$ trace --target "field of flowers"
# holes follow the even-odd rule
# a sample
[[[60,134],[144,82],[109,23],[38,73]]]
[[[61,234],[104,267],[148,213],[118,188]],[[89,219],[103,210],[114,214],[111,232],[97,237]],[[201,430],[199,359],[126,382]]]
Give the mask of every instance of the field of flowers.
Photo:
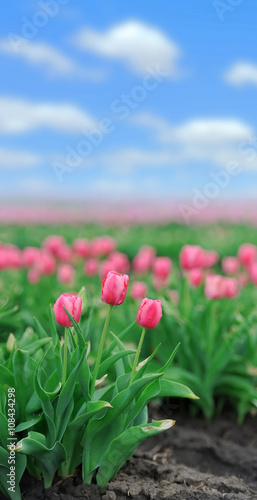
[[[192,415],[202,414],[208,420],[228,406],[236,413],[239,423],[257,406],[257,230],[252,226],[220,224],[189,227],[173,223],[168,225],[147,225],[109,228],[94,224],[83,226],[13,226],[0,228],[0,440],[0,489],[6,498],[20,499],[19,482],[26,469],[34,477],[43,477],[45,488],[51,486],[55,474],[64,477],[72,474],[81,463],[83,480],[89,484],[95,478],[101,490],[146,437],[163,432],[175,423],[171,419],[148,423],[147,405],[151,400],[160,405],[163,397],[181,398],[181,405]],[[10,476],[9,490],[6,485],[11,464],[15,462],[15,479]]]

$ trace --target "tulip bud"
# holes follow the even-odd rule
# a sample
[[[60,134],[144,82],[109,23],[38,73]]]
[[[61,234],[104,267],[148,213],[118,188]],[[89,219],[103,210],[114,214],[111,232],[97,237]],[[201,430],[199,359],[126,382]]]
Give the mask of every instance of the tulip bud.
[[[205,291],[205,296],[210,299],[219,299],[223,297],[223,277],[219,275],[208,275],[206,279],[204,293]]]
[[[129,281],[129,277],[126,274],[122,275],[114,271],[109,271],[106,278],[102,282],[102,290],[101,297],[102,301],[108,304],[113,305],[120,305],[125,299],[128,285]]]
[[[131,292],[130,294],[132,299],[135,300],[141,299],[146,295],[147,291],[147,287],[146,283],[140,281],[136,281],[132,283],[131,288]]]
[[[248,243],[247,243],[240,245],[238,252],[238,257],[242,265],[243,264],[245,266],[249,266],[253,263],[256,258],[257,254],[257,250],[256,246]]]
[[[146,298],[144,298],[141,303],[138,311],[136,320],[138,324],[144,328],[149,329],[153,329],[157,325],[160,320],[162,316],[162,309],[160,300],[153,300]]]
[[[77,323],[80,319],[82,306],[82,298],[75,295],[71,295],[64,292],[57,300],[53,308],[56,318],[57,323],[65,327],[71,327],[72,323],[67,314],[63,307],[65,307],[75,320]]]

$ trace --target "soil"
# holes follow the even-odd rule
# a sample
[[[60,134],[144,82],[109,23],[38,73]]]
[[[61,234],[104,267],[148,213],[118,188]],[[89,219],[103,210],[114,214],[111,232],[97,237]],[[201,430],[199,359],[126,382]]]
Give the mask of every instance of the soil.
[[[238,500],[257,500],[257,414],[248,415],[243,424],[238,425],[236,415],[228,411],[223,415],[207,422],[200,418],[192,418],[183,414],[176,414],[176,423],[174,427],[160,435],[149,439],[137,450],[132,458],[124,465],[115,478],[107,485],[105,493],[102,497],[96,484],[88,485],[82,484],[81,470],[75,475],[63,479],[57,478],[51,488],[44,490],[42,483],[25,476],[22,481],[21,488],[24,500],[48,499],[75,500],[126,500],[130,498],[136,500]],[[174,415],[163,406],[161,418],[174,418]],[[153,418],[161,417],[153,412]]]

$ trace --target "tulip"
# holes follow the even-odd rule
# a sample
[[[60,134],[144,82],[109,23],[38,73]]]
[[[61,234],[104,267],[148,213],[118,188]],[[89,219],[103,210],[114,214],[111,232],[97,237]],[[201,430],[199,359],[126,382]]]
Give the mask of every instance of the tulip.
[[[168,257],[156,257],[153,262],[152,269],[153,269],[153,273],[155,277],[161,278],[166,281],[169,277],[171,273],[172,269],[172,260]]]
[[[145,335],[146,329],[153,329],[157,324],[160,320],[162,316],[162,309],[160,300],[153,300],[146,298],[144,298],[141,303],[139,307],[136,320],[139,325],[143,327],[143,328],[138,346],[132,369],[130,380],[130,384],[132,382],[135,375],[138,362]]]
[[[144,328],[148,329],[152,329],[156,327],[160,320],[162,316],[162,309],[160,300],[153,300],[146,298],[144,298],[141,303],[138,311],[136,320],[138,324]]]
[[[129,277],[126,274],[122,275],[114,271],[109,271],[106,278],[102,282],[102,290],[101,297],[102,301],[108,304],[113,305],[119,305],[124,302],[126,295],[127,290],[129,281]]]
[[[60,245],[56,252],[56,255],[59,260],[65,262],[71,262],[72,258],[72,249],[69,245],[63,244],[64,245]]]
[[[245,266],[249,266],[253,263],[257,256],[257,247],[254,245],[247,243],[245,243],[239,247],[238,254],[239,261]]]
[[[22,263],[23,267],[31,267],[36,264],[39,258],[40,254],[40,249],[35,247],[26,247],[22,252]]]
[[[72,244],[75,254],[82,258],[86,258],[90,256],[91,254],[91,246],[90,242],[86,239],[80,238],[74,240],[73,245]]]
[[[131,290],[130,295],[131,293],[131,298],[134,300],[142,299],[147,293],[147,287],[146,283],[139,281],[134,281],[131,286]]]
[[[257,262],[253,262],[250,267],[249,269],[250,277],[251,280],[254,285],[257,286]],[[242,280],[241,276],[240,278],[240,282]],[[249,278],[248,279],[249,281]]]
[[[186,245],[182,248],[179,258],[180,256],[180,264],[182,268],[182,269],[186,270],[190,270],[190,269],[202,267],[203,251],[201,247],[200,246],[192,245]]]
[[[135,257],[133,261],[133,269],[135,273],[143,275],[147,273],[150,269],[152,265],[153,259],[154,259],[156,254],[156,250],[152,247],[148,246],[143,246]]]
[[[233,278],[228,277],[224,277],[222,283],[222,291],[223,297],[230,298],[235,298],[239,293],[239,288],[237,280]]]
[[[82,304],[82,298],[75,295],[71,295],[64,292],[57,300],[53,308],[56,318],[57,323],[65,327],[71,327],[72,323],[66,312],[64,306],[77,323],[80,320]]]
[[[204,273],[202,269],[200,268],[196,268],[188,271],[188,280],[191,286],[195,288],[200,286],[203,282],[204,278]]]
[[[38,269],[36,268],[32,268],[30,269],[29,269],[27,277],[29,283],[32,284],[37,284],[39,282],[40,278],[40,273]]]
[[[84,265],[84,271],[87,276],[94,276],[97,274],[98,270],[98,263],[97,259],[93,258],[91,258],[87,260]]]
[[[229,274],[231,275],[236,274],[240,267],[240,263],[237,257],[224,257],[222,260],[222,269],[225,274]]]
[[[56,265],[55,260],[52,254],[48,251],[43,249],[41,252],[37,265],[39,270],[41,274],[46,275],[51,275],[54,273]]]
[[[60,283],[69,284],[73,281],[74,275],[74,268],[69,264],[60,264],[57,271],[57,279]]]
[[[92,254],[95,258],[96,257],[107,255],[115,251],[116,247],[116,243],[114,239],[108,235],[97,238],[95,238],[92,242]]]
[[[213,250],[208,251],[202,250],[202,253],[200,261],[200,267],[207,268],[214,266],[219,260],[219,256],[217,252]]]
[[[57,255],[57,253],[60,247],[64,245],[65,245],[65,241],[63,237],[62,236],[54,235],[49,235],[43,242],[43,247],[48,250],[48,251],[54,255]]]
[[[130,265],[129,262],[127,255],[121,252],[114,252],[109,255],[107,262],[108,262],[113,265],[112,270],[113,270],[120,273],[127,273],[129,270]]]
[[[223,297],[223,287],[222,283],[223,281],[223,277],[219,275],[208,275],[206,279],[204,292],[206,297],[210,299],[219,299]]]

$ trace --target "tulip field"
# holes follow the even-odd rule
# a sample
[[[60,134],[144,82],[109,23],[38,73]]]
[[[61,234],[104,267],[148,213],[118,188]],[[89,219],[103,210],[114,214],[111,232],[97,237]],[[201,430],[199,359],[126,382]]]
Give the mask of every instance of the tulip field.
[[[148,404],[152,401],[160,407],[164,398],[175,398],[189,416],[202,415],[207,421],[230,407],[241,423],[257,406],[257,229],[249,225],[231,225],[217,222],[211,225],[150,224],[119,227],[104,227],[100,224],[49,226],[1,226],[0,234],[0,490],[5,497],[15,500],[21,498],[19,483],[26,470],[34,478],[43,478],[45,488],[51,487],[55,474],[63,478],[74,473],[77,467],[82,467],[82,477],[85,484],[95,481],[103,492],[107,483],[147,437],[163,432],[174,425],[173,418],[148,422]]]

